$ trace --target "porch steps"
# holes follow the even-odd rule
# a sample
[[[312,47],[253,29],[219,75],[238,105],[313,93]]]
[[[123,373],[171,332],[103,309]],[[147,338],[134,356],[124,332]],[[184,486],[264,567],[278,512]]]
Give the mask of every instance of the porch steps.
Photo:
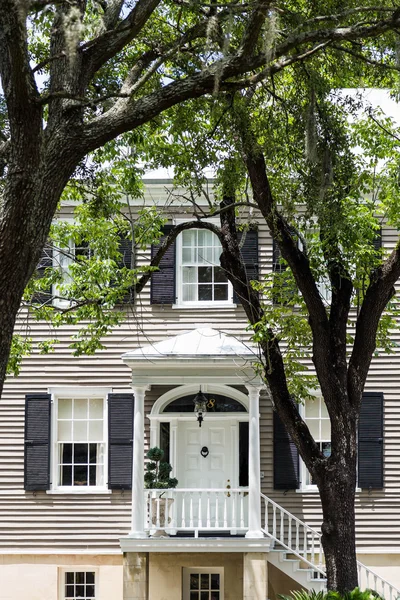
[[[276,547],[270,550],[268,557],[268,561],[304,588],[304,589],[309,590],[322,591],[326,589],[326,579],[324,578],[316,571],[299,558],[288,552],[282,548]]]

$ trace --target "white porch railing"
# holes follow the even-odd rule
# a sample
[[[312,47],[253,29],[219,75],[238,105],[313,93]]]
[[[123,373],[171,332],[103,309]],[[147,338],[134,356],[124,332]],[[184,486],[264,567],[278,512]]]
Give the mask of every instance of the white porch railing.
[[[319,578],[326,578],[325,562],[321,540],[322,535],[313,529],[266,496],[261,493],[261,498],[264,505],[264,525],[263,532],[287,551],[295,556],[317,573]],[[377,592],[386,600],[395,600],[400,597],[400,590],[365,565],[357,561],[359,588],[364,589],[370,588]]]
[[[145,506],[147,506],[145,521],[145,531],[157,530],[176,531],[193,531],[197,537],[199,531],[229,531],[233,533],[237,531],[246,531],[248,527],[248,511],[247,502],[248,488],[229,489],[207,489],[180,488],[164,490],[145,490]]]

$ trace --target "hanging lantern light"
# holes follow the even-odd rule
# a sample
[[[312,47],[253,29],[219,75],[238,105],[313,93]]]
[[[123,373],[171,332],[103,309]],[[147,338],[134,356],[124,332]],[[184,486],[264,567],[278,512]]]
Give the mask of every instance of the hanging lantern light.
[[[200,389],[198,393],[195,397],[193,401],[194,403],[194,411],[197,417],[197,421],[199,422],[199,426],[200,428],[203,420],[204,420],[204,416],[207,411],[207,399]]]

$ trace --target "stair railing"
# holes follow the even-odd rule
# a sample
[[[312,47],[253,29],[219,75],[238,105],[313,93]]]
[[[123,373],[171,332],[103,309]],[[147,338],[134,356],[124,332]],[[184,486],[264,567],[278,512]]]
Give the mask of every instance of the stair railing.
[[[272,500],[261,493],[261,500],[264,504],[264,524],[263,533],[279,544],[286,550],[308,565],[310,569],[318,574],[318,579],[326,578],[325,560],[321,540],[322,535]],[[358,578],[360,588],[372,589],[381,595],[386,600],[400,600],[400,590],[361,562],[357,561]]]

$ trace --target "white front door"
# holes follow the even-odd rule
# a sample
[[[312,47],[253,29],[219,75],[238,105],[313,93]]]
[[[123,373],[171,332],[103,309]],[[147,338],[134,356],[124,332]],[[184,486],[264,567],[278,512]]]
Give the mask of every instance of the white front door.
[[[177,476],[180,488],[226,489],[228,485],[235,488],[237,484],[237,465],[238,447],[237,422],[229,420],[211,420],[206,417],[201,426],[195,421],[191,422],[183,421],[179,422],[178,431]]]

